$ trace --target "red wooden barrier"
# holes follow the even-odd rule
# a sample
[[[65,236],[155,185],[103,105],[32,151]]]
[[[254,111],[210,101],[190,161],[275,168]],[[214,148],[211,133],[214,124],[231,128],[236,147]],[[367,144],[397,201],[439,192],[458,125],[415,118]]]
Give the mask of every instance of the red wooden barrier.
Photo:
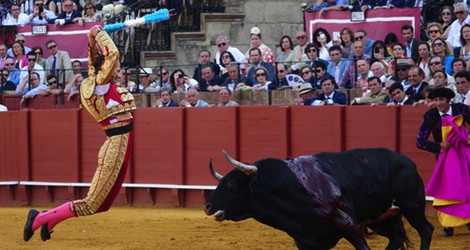
[[[426,107],[368,107],[331,106],[325,107],[277,106],[243,106],[226,108],[215,107],[205,108],[168,108],[164,109],[140,108],[135,112],[134,147],[130,168],[125,180],[126,185],[116,200],[117,204],[149,204],[187,206],[200,206],[210,192],[210,188],[193,185],[217,185],[208,170],[208,160],[213,157],[213,164],[222,175],[233,169],[220,152],[224,149],[237,159],[249,163],[265,157],[285,158],[325,151],[339,151],[360,147],[386,147],[408,155],[416,162],[420,173],[427,183],[435,162],[434,156],[415,147],[416,134]],[[76,109],[44,110],[25,109],[0,113],[0,205],[49,204],[84,197],[88,188],[79,183],[90,183],[95,171],[98,152],[106,137],[101,128],[86,111]],[[49,182],[49,184],[28,184],[23,181],[36,182]],[[9,181],[21,181],[23,185],[8,184]],[[50,184],[59,181],[58,185]]]

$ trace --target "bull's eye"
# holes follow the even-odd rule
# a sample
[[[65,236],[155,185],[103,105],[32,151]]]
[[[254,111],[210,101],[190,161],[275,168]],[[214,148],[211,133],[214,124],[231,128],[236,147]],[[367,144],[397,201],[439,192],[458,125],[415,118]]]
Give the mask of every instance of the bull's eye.
[[[238,183],[234,180],[230,180],[232,181],[228,181],[227,186],[229,188],[236,188],[238,187]]]

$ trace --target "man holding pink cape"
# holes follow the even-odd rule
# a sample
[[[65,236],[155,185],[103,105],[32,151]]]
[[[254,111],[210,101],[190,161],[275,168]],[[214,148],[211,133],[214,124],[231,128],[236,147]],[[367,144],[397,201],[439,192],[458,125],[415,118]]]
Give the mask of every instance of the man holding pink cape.
[[[470,125],[470,112],[468,107],[463,104],[451,104],[450,101],[455,95],[451,89],[445,88],[438,88],[430,93],[430,98],[436,102],[436,107],[429,110],[424,114],[424,118],[418,133],[417,143],[417,147],[424,150],[436,153],[437,157],[437,162],[432,176],[427,186],[426,191],[430,196],[434,197],[433,207],[437,210],[439,221],[444,227],[444,236],[452,236],[454,232],[454,227],[466,224],[470,231],[470,174],[469,170],[470,164],[470,142],[466,122]],[[432,132],[435,141],[429,141],[428,138]]]

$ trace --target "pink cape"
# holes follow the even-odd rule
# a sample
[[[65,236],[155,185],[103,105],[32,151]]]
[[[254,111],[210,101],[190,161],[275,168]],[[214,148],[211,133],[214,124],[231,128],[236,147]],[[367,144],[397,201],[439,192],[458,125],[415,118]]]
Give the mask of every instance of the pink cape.
[[[447,150],[442,150],[439,156],[432,176],[427,186],[426,191],[429,195],[439,199],[460,202],[455,204],[442,206],[434,206],[434,208],[443,213],[463,218],[470,218],[470,173],[469,169],[470,165],[470,145],[467,145],[468,133],[461,115],[454,117],[448,116],[442,118],[443,140],[452,143],[451,147]]]

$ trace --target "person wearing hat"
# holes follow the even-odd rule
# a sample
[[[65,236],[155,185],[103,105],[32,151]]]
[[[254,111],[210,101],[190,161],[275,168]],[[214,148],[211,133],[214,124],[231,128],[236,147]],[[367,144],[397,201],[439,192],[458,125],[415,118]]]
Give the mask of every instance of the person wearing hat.
[[[470,124],[470,111],[467,105],[459,103],[451,104],[451,99],[455,97],[455,93],[450,89],[441,87],[430,92],[429,97],[436,102],[436,107],[429,110],[423,115],[423,121],[420,126],[416,143],[417,147],[423,150],[435,153],[437,157],[436,165],[432,176],[426,188],[426,192],[431,196],[435,197],[433,205],[438,211],[438,216],[440,223],[444,226],[443,233],[444,236],[452,236],[454,232],[453,227],[466,224],[470,231],[470,214],[468,210],[470,203],[470,198],[467,190],[470,183],[470,177],[468,163],[470,160],[470,140],[465,123]],[[432,132],[434,141],[427,140]]]
[[[317,95],[317,92],[315,87],[314,89],[310,83],[301,83],[303,84],[296,85],[295,88],[298,92],[300,97],[295,99],[295,105],[303,105],[307,106],[311,105]]]
[[[151,68],[141,68],[139,72],[139,82],[138,91],[141,92],[145,91],[146,88],[150,86],[153,81],[153,72]]]

